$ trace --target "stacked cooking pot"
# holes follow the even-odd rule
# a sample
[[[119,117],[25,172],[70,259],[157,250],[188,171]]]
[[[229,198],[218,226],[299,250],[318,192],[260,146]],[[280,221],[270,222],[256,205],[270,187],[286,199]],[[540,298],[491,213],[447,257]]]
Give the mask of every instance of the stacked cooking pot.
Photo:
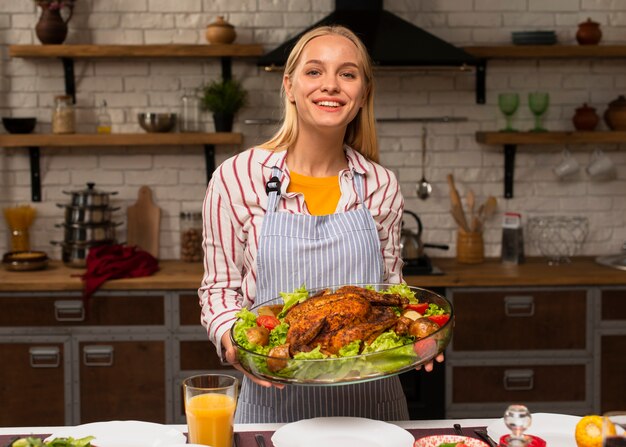
[[[115,229],[120,224],[112,221],[112,213],[120,208],[110,206],[110,196],[118,192],[106,192],[95,189],[95,183],[87,183],[87,189],[75,191],[63,191],[64,194],[71,195],[71,202],[67,204],[56,204],[65,210],[65,222],[55,225],[64,229],[64,242],[50,241],[54,244],[62,246],[62,260],[67,266],[80,268],[85,267],[88,253],[91,247],[107,244],[117,244]]]

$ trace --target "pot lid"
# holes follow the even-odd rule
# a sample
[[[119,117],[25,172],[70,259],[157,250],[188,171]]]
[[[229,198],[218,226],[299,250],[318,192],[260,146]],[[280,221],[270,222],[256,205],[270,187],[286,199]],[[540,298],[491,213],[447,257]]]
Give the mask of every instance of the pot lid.
[[[117,194],[117,192],[107,192],[99,190],[95,188],[95,182],[88,182],[86,189],[71,191],[63,191],[63,193],[68,194],[72,194],[84,196],[95,195],[108,195]]]
[[[609,107],[614,107],[619,108],[626,107],[626,97],[623,95],[619,95],[619,97],[609,103]]]

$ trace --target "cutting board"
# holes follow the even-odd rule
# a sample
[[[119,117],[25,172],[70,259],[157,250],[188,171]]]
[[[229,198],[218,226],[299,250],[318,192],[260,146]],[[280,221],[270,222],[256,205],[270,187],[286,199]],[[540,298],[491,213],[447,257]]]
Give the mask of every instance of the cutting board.
[[[159,240],[161,209],[154,204],[152,190],[147,186],[140,186],[138,193],[138,197],[136,203],[128,207],[127,212],[127,245],[135,245],[151,254],[158,259],[159,251]]]

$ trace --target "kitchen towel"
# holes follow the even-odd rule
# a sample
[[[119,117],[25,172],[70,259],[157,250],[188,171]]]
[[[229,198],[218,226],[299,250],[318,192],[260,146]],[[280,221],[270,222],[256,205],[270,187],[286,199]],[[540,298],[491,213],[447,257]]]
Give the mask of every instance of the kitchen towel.
[[[158,260],[148,252],[141,249],[136,246],[132,246],[117,244],[108,244],[90,248],[86,261],[86,273],[81,276],[84,284],[83,293],[83,299],[86,300],[105,282],[110,279],[129,278],[149,276],[159,270]]]

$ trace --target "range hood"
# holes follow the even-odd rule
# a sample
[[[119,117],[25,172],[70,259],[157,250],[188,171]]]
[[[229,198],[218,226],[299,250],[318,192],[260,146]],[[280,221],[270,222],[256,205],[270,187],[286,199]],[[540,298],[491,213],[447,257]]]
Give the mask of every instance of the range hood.
[[[321,25],[344,25],[360,37],[368,49],[375,66],[380,67],[443,67],[465,67],[478,65],[478,60],[458,47],[446,42],[399,17],[383,9],[383,0],[335,0],[335,11],[262,57],[258,61],[258,65],[265,67],[269,71],[283,67],[290,51],[301,36],[311,29]]]

